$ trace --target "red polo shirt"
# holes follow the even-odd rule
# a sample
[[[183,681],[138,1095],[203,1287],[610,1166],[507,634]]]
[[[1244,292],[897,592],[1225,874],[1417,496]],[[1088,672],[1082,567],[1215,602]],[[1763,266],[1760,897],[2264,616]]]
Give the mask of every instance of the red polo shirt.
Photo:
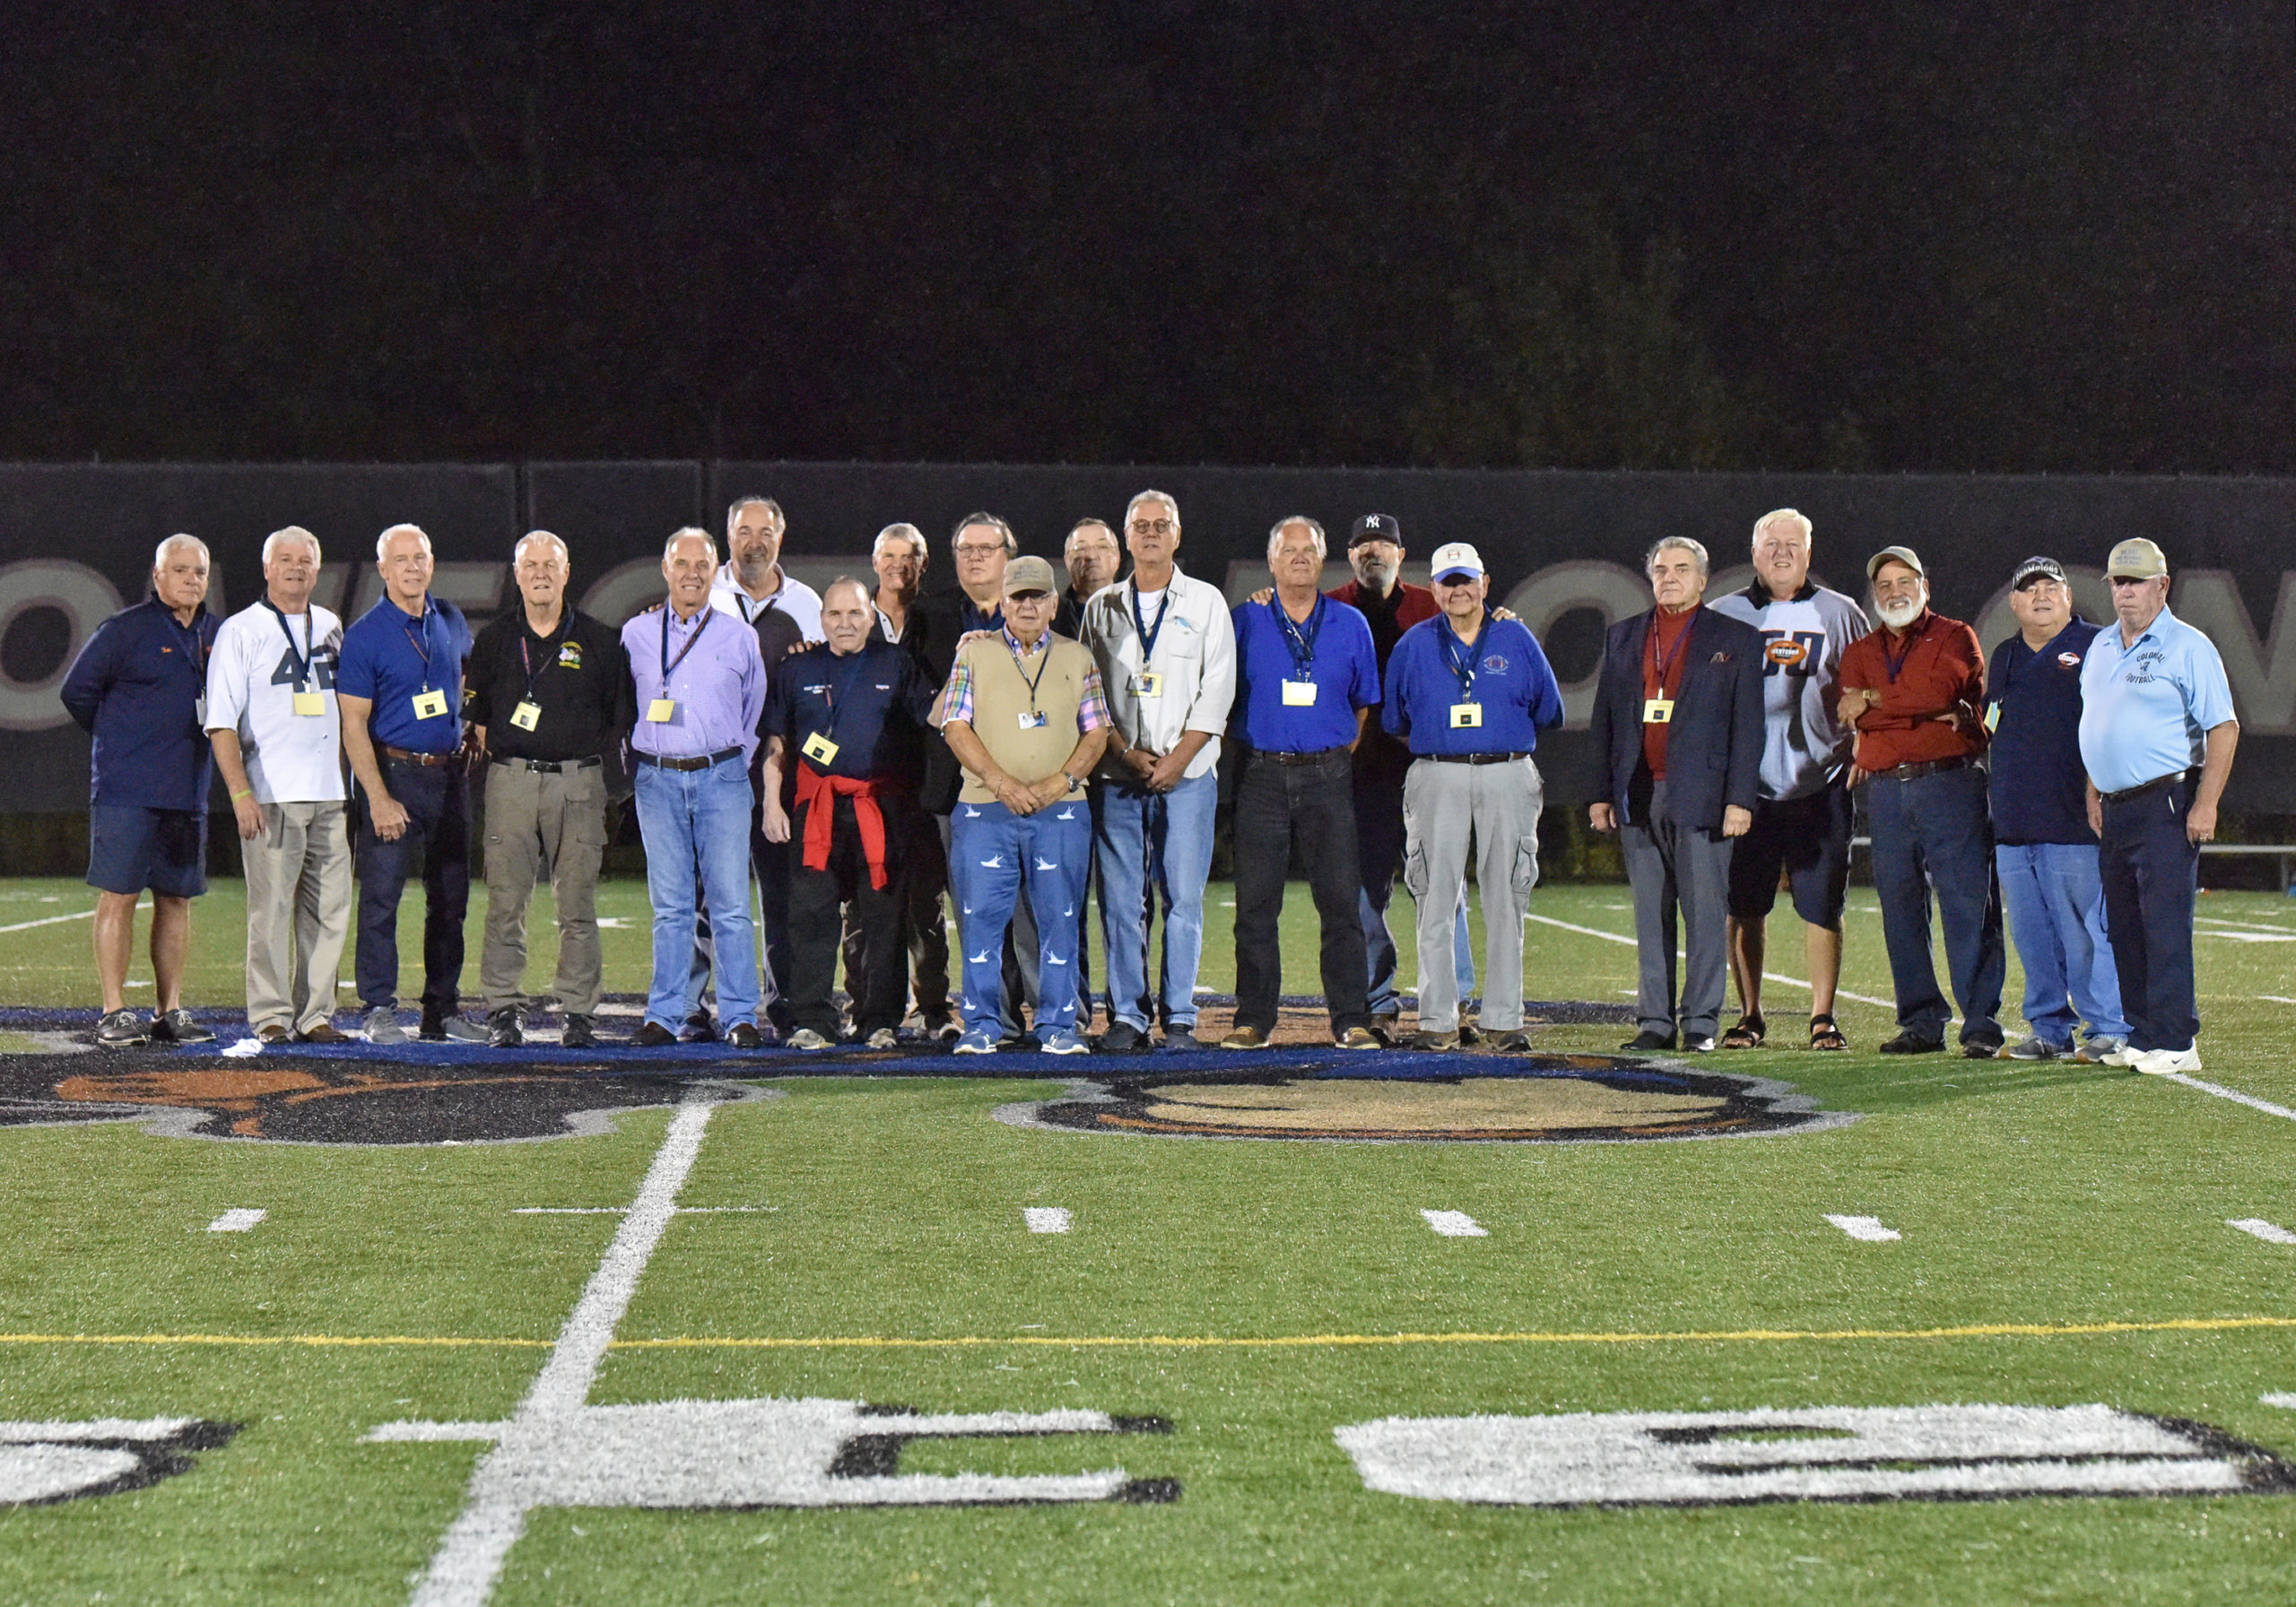
[[[1840,662],[1839,686],[1874,690],[1880,699],[1858,717],[1854,763],[1867,772],[1881,772],[1901,765],[1975,756],[1986,746],[1982,727],[1976,723],[1984,703],[1984,661],[1972,627],[1925,609],[1902,636],[1879,629],[1846,647]],[[1960,708],[1964,719],[1954,723],[1937,717]]]

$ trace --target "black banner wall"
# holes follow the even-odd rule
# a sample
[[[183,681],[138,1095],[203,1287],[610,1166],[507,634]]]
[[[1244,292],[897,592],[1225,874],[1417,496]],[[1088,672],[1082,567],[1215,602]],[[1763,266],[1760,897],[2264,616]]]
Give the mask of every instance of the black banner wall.
[[[866,575],[870,541],[887,522],[917,523],[935,547],[926,585],[946,583],[946,543],[958,517],[985,508],[1010,521],[1026,550],[1057,558],[1066,529],[1087,514],[1118,522],[1131,494],[1151,484],[1174,494],[1182,508],[1185,567],[1240,597],[1265,582],[1265,533],[1280,517],[1305,512],[1333,533],[1332,585],[1344,578],[1344,530],[1357,514],[1382,510],[1400,519],[1414,578],[1437,544],[1457,539],[1478,545],[1500,596],[1534,626],[1567,687],[1570,724],[1541,751],[1553,799],[1575,798],[1584,785],[1579,750],[1603,626],[1648,605],[1640,558],[1660,534],[1693,534],[1712,552],[1717,591],[1745,584],[1747,543],[1756,517],[1787,505],[1814,520],[1820,578],[1862,596],[1864,557],[1883,545],[1903,543],[1924,555],[1940,610],[1975,621],[1987,647],[2012,630],[2004,587],[2017,560],[2041,552],[2066,562],[2089,618],[2109,615],[2100,564],[2114,541],[2141,534],[2160,542],[2178,573],[2172,607],[2210,634],[2224,655],[2244,729],[2230,802],[2235,809],[2284,813],[2296,795],[2296,571],[2289,569],[2296,480],[1694,474],[1166,467],[670,462],[400,465],[0,465],[0,724],[14,761],[0,769],[0,813],[79,810],[87,801],[87,743],[56,699],[64,673],[90,632],[112,611],[145,595],[153,546],[176,530],[201,535],[216,556],[211,606],[236,610],[258,597],[263,536],[291,522],[317,532],[326,550],[321,603],[352,614],[379,597],[371,545],[385,525],[410,520],[430,532],[439,563],[436,587],[481,622],[509,601],[508,553],[525,529],[552,528],[570,543],[584,606],[616,621],[658,596],[661,543],[681,524],[718,529],[735,495],[772,495],[788,514],[786,567],[817,586],[841,571]]]

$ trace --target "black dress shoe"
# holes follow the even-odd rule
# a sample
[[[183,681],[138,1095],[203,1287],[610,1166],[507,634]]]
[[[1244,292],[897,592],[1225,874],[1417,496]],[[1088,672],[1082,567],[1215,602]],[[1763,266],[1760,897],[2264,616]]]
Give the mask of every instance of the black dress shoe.
[[[648,1020],[643,1023],[631,1040],[634,1047],[669,1047],[680,1041],[678,1036],[657,1022]]]
[[[675,1036],[676,1041],[691,1044],[717,1042],[718,1034],[707,1012],[697,1012],[688,1018],[682,1029]]]
[[[518,1012],[513,1007],[504,1007],[491,1013],[488,1021],[488,1042],[491,1047],[502,1048],[523,1046],[523,1032]]]
[[[1944,1048],[1943,1038],[1931,1038],[1919,1036],[1909,1030],[1904,1030],[1878,1046],[1878,1053],[1900,1055],[1936,1053]]]
[[[1659,1052],[1674,1050],[1677,1042],[1672,1033],[1662,1034],[1647,1029],[1640,1032],[1632,1039],[1620,1046],[1622,1050],[1631,1052]]]
[[[561,1047],[572,1048],[596,1047],[596,1040],[595,1022],[591,1015],[570,1014],[565,1017],[561,1035]]]
[[[725,1040],[728,1046],[739,1049],[757,1049],[764,1046],[764,1038],[759,1028],[751,1022],[737,1022],[726,1032]]]
[[[1098,1052],[1104,1055],[1121,1055],[1145,1054],[1150,1047],[1143,1035],[1128,1022],[1118,1021],[1110,1026],[1099,1041]]]
[[[1962,1042],[1961,1052],[1964,1057],[1973,1059],[1993,1059],[2001,1057],[2003,1044],[1999,1042],[1990,1042],[1979,1039]]]

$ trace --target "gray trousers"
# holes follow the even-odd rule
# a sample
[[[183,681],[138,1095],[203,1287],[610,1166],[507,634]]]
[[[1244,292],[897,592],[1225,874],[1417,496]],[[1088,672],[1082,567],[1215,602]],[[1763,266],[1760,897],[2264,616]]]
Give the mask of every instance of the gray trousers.
[[[1731,840],[1711,832],[1679,827],[1666,818],[1666,782],[1654,782],[1648,823],[1622,825],[1620,835],[1634,903],[1639,962],[1639,1013],[1641,1029],[1671,1036],[1675,1030],[1675,969],[1679,908],[1685,953],[1679,1015],[1683,1037],[1713,1037],[1724,1003],[1727,960],[1726,922]]]
[[[515,763],[486,766],[484,861],[489,899],[479,979],[489,1012],[520,1005],[527,956],[526,916],[536,882],[547,879],[552,888],[559,935],[559,957],[553,993],[565,1014],[595,1015],[600,996],[602,965],[595,897],[605,844],[605,792],[601,766],[591,765],[554,773],[533,771]]]
[[[1543,781],[1531,759],[1483,765],[1445,763],[1424,758],[1413,761],[1405,782],[1405,884],[1416,901],[1419,961],[1418,1020],[1421,1030],[1456,1031],[1459,1009],[1452,937],[1473,834],[1486,931],[1483,1029],[1508,1032],[1523,1026],[1524,927],[1538,872],[1538,821],[1543,804]]]
[[[257,839],[241,844],[247,902],[247,1012],[251,1030],[275,1024],[299,1034],[329,1020],[334,1013],[340,962],[350,923],[353,877],[347,804],[340,801],[261,804],[264,830]]]

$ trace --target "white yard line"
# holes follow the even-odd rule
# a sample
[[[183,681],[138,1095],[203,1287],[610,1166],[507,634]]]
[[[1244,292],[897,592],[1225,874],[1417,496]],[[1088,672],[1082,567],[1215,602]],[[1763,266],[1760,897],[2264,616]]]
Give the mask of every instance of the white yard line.
[[[514,1207],[511,1214],[627,1214],[632,1207]],[[778,1212],[779,1207],[754,1206],[676,1207],[672,1214],[768,1213]]]
[[[1867,1242],[1885,1242],[1901,1239],[1902,1235],[1897,1230],[1885,1227],[1876,1217],[1859,1215],[1847,1215],[1828,1213],[1824,1219],[1852,1238]]]
[[[1432,1231],[1440,1236],[1458,1238],[1489,1237],[1488,1230],[1465,1213],[1454,1211],[1422,1209],[1421,1213]]]
[[[1065,1207],[1023,1207],[1022,1212],[1028,1231],[1033,1234],[1065,1234],[1071,1231],[1073,1220],[1071,1212]]]
[[[70,914],[39,918],[0,926],[0,934],[13,933],[62,923],[91,918],[95,913],[93,908]],[[152,907],[149,902],[136,905],[137,912],[149,911]]]
[[[2268,1220],[2252,1218],[2248,1219],[2228,1219],[2228,1226],[2269,1243],[2283,1245],[2296,1245],[2296,1234]]]
[[[517,1481],[514,1441],[552,1430],[553,1421],[581,1409],[647,1263],[676,1210],[676,1198],[694,1162],[714,1105],[705,1099],[681,1105],[631,1207],[525,1400],[501,1430],[502,1439],[483,1456],[473,1474],[464,1509],[445,1534],[412,1599],[414,1607],[478,1607],[487,1600],[512,1547],[523,1532],[528,1509],[525,1492]]]
[[[2165,1073],[2162,1080],[2176,1082],[2217,1097],[2230,1100],[2283,1119],[2296,1120],[2296,1111],[2276,1104],[2179,1073]]]
[[[260,1208],[236,1208],[227,1211],[211,1222],[206,1229],[211,1233],[249,1231],[266,1218],[267,1211]]]
[[[1533,913],[1528,916],[1529,920],[1632,948],[1639,946],[1636,938],[1582,925]],[[1837,996],[1892,1010],[1896,1008],[1894,1001],[1877,998],[1837,987]],[[1811,982],[1779,973],[1766,970],[1762,973],[1764,979],[1806,990],[1813,988]]]
[[[2260,1403],[2284,1409],[2296,1410],[2296,1394],[2283,1393],[2274,1393],[2259,1395]]]

